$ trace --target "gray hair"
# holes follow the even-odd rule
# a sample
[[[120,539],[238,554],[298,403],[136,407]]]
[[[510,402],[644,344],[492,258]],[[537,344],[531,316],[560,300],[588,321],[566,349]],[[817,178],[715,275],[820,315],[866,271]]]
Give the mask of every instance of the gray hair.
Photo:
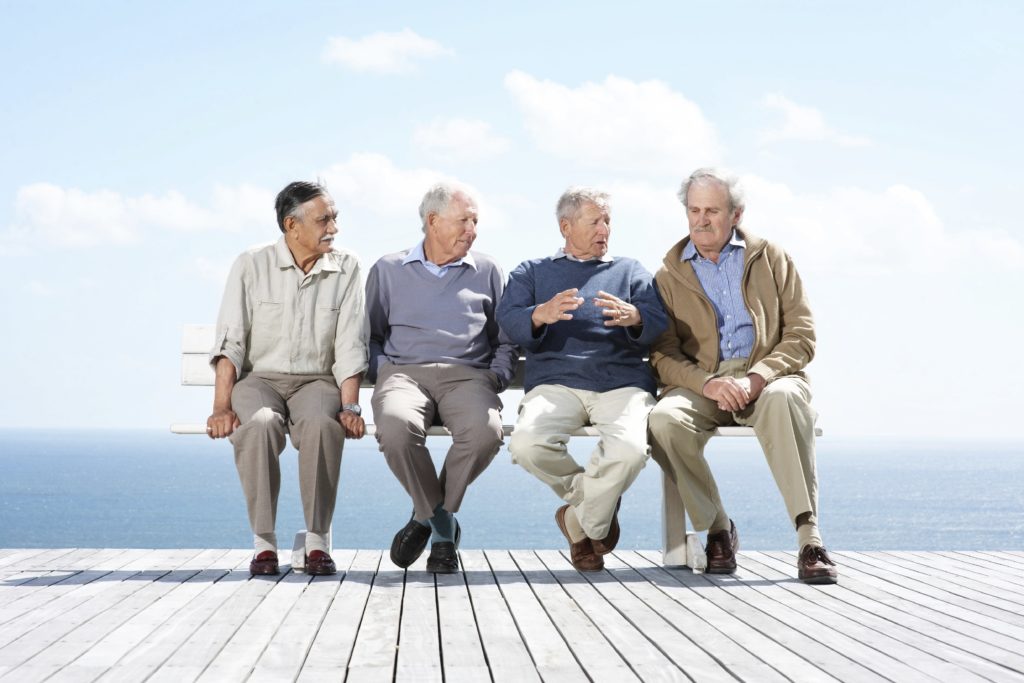
[[[429,188],[420,203],[419,210],[423,232],[426,233],[428,217],[431,213],[436,214],[441,214],[447,209],[453,197],[457,194],[461,194],[475,204],[474,200],[465,187],[447,182],[439,182]]]
[[[605,210],[610,210],[610,194],[591,187],[574,186],[567,189],[558,200],[556,207],[556,216],[559,222],[563,220],[573,220],[585,203],[592,203]]]
[[[731,210],[744,209],[745,205],[743,193],[738,180],[735,176],[714,168],[700,168],[695,171],[683,182],[677,195],[684,206],[688,207],[687,198],[689,188],[694,184],[701,185],[716,183],[724,187],[727,191]]]

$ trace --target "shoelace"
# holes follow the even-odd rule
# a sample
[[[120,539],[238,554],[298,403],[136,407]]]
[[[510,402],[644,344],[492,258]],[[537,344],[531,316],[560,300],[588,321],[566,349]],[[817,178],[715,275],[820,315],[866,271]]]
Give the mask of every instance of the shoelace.
[[[835,567],[835,562],[831,560],[826,551],[823,547],[811,546],[807,546],[801,553],[801,558],[805,563],[812,559]]]

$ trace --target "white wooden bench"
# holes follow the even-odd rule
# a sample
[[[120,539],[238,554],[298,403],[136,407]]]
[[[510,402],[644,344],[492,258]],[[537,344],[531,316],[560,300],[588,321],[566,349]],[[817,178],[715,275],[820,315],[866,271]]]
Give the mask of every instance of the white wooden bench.
[[[697,573],[703,572],[706,567],[705,552],[697,534],[687,530],[684,506],[674,482],[662,473],[663,505],[662,514],[663,564],[667,566],[687,566]],[[182,373],[181,384],[185,386],[214,386],[214,373],[208,362],[208,355],[215,338],[213,325],[186,325],[183,330],[182,349]],[[198,423],[173,423],[170,428],[173,433],[180,434],[206,435],[206,422]],[[296,534],[291,562],[294,568],[301,569],[304,563],[304,530]],[[748,427],[731,426],[718,428],[714,435],[726,437],[754,437],[754,431]],[[574,437],[599,437],[598,431],[592,427],[585,427],[572,433]],[[509,388],[522,389],[523,362],[520,362],[516,376]],[[429,429],[428,436],[451,436],[445,427],[436,426]],[[514,425],[502,425],[505,437],[511,434]],[[367,436],[375,435],[375,426],[367,422]],[[372,384],[364,382],[361,388],[372,388]],[[371,419],[371,413],[367,410],[364,418]],[[821,429],[816,427],[815,434],[821,436]]]

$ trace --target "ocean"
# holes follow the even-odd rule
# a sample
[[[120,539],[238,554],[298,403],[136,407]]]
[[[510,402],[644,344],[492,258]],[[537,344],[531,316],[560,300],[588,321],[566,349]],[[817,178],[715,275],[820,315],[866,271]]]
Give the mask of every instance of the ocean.
[[[248,548],[252,542],[229,442],[157,431],[56,431],[0,430],[0,547]],[[825,438],[818,439],[821,528],[827,547],[838,550],[1024,550],[1024,441],[927,441]],[[464,548],[560,548],[565,544],[552,518],[559,501],[550,490],[511,462],[506,448],[471,487],[459,515]],[[727,509],[739,529],[743,550],[795,550],[795,537],[760,449],[754,439],[712,439],[707,452]],[[407,522],[412,507],[371,439],[346,443],[334,530],[335,548],[388,548],[394,533]],[[624,497],[621,510],[622,548],[650,549],[661,547],[661,472],[652,460]],[[297,489],[295,452],[289,445],[282,457],[282,485],[277,528],[281,547],[290,547],[291,534],[304,527]],[[569,447],[579,462],[587,461],[594,439],[573,439]],[[436,463],[440,462],[450,440],[430,439]]]

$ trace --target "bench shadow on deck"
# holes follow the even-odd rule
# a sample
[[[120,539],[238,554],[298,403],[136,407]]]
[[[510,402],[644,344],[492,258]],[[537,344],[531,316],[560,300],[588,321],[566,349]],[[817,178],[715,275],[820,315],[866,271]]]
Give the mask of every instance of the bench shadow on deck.
[[[619,550],[606,559],[606,571],[581,575],[559,550],[461,550],[464,573],[437,577],[424,571],[423,559],[407,571],[396,568],[380,550],[335,550],[339,575],[313,578],[287,570],[279,577],[249,578],[246,550],[0,549],[0,677],[11,680],[210,680],[486,681],[783,680],[1024,680],[1024,552],[839,552],[840,585],[813,588],[795,580],[795,555],[788,552],[741,552],[739,572],[731,577],[696,575],[687,568],[662,568],[660,552]]]

